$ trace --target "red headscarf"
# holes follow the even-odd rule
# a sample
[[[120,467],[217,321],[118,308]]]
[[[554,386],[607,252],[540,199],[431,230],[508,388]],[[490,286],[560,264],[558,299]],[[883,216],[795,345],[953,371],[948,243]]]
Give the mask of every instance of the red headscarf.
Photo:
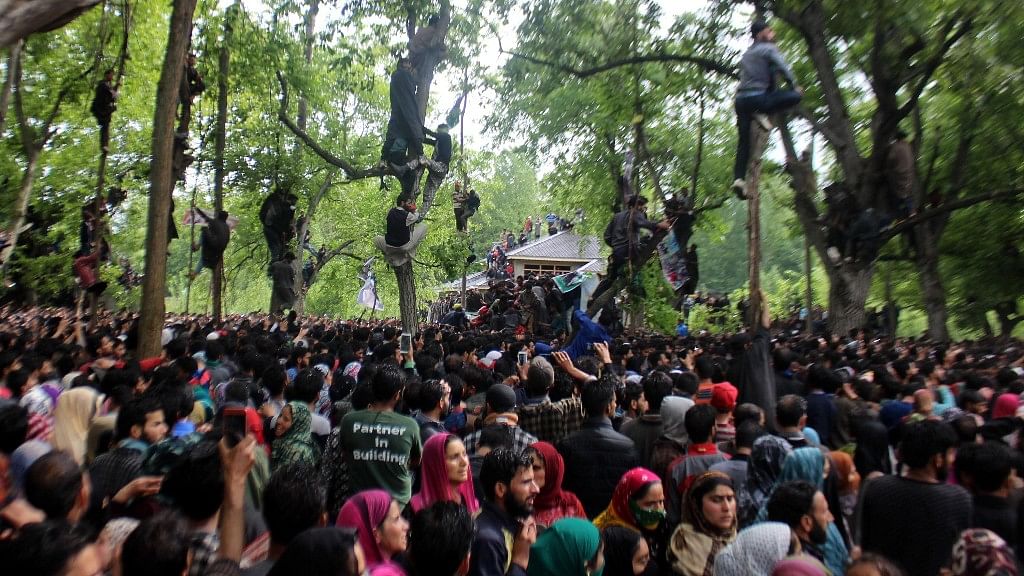
[[[430,437],[423,447],[423,454],[421,462],[421,490],[410,500],[414,513],[438,501],[452,501],[451,486],[446,466],[446,449],[449,438],[454,435],[447,433],[439,433]],[[459,485],[458,490],[461,501],[472,515],[479,507],[475,493],[472,472],[469,468],[467,480]]]
[[[391,496],[384,490],[374,489],[358,493],[348,500],[340,510],[336,525],[340,527],[356,528],[358,535],[358,539],[364,552],[367,566],[372,566],[391,560],[383,557],[374,537],[373,530],[379,527],[388,514],[392,500]]]
[[[641,467],[637,467],[625,473],[618,483],[614,491],[611,504],[612,509],[619,518],[635,528],[637,523],[629,504],[634,495],[644,487],[652,483],[660,483],[661,479],[651,471]]]
[[[992,417],[995,419],[1001,418],[1014,417],[1020,405],[1020,398],[1017,394],[1006,393],[1000,395],[997,399],[992,412]]]
[[[572,493],[562,489],[564,474],[564,460],[551,443],[540,441],[529,446],[540,454],[544,462],[545,468],[545,478],[544,485],[535,499],[534,507],[538,512],[554,508],[568,508],[577,506],[578,498]]]

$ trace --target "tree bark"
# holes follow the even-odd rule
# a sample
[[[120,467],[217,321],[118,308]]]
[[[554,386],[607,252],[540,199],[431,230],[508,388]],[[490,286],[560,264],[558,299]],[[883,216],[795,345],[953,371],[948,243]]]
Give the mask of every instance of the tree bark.
[[[3,9],[0,13],[0,47],[7,46],[34,33],[49,31],[64,26],[86,10],[100,3],[100,0],[33,0],[14,3],[4,3]]]
[[[312,59],[316,18],[318,13],[320,0],[310,0],[308,9],[305,16],[304,41],[304,60],[307,66],[311,65]],[[298,102],[297,119],[297,126],[305,132],[307,124],[307,110],[308,104],[305,96],[301,96]]]
[[[745,320],[750,327],[752,331],[756,331],[760,323],[761,311],[761,300],[758,296],[761,290],[760,272],[761,268],[760,197],[759,186],[764,152],[768,139],[769,133],[756,122],[752,122],[750,128],[751,132],[751,154],[747,172],[747,187],[748,221],[747,226],[748,238],[748,280],[749,284],[748,297],[749,306],[748,316]]]
[[[412,260],[398,267],[394,267],[399,293],[399,301],[403,331],[411,334],[415,336],[417,332],[418,323],[415,279]]]
[[[218,59],[218,87],[217,114],[215,130],[214,183],[214,218],[223,210],[223,193],[225,174],[226,127],[228,111],[228,100],[230,65],[230,47],[232,35],[233,19],[241,3],[236,1],[225,13],[223,37]],[[223,257],[213,268],[211,283],[214,322],[219,322],[222,312],[222,301],[224,274]]]
[[[917,239],[917,244],[914,258],[918,273],[918,277],[928,321],[927,335],[929,339],[938,342],[945,342],[949,341],[948,322],[948,315],[945,290],[939,270],[939,251],[938,242],[941,236],[941,231],[936,234],[931,233],[933,228],[929,223],[921,224],[914,229]]]
[[[865,320],[865,305],[871,286],[874,270],[874,263],[868,263],[863,265],[849,264],[829,274],[830,278],[828,327],[831,334],[836,335],[846,335],[851,330],[863,327]]]
[[[5,269],[16,246],[21,230],[25,223],[30,198],[34,183],[35,172],[38,162],[40,151],[34,148],[28,152],[27,162],[23,173],[22,178],[14,204],[14,208],[8,225],[9,237],[8,244],[0,254],[0,260],[3,264]]]
[[[139,333],[139,357],[150,357],[159,355],[161,348],[160,337],[164,322],[167,252],[167,234],[171,194],[175,183],[172,177],[172,164],[174,141],[174,123],[185,59],[185,53],[190,42],[193,15],[197,0],[174,0],[170,21],[168,42],[159,83],[153,124],[152,159],[150,175],[151,190],[148,208],[145,271],[142,289],[141,314]]]
[[[15,69],[20,59],[20,53],[23,45],[23,41],[18,41],[10,46],[8,55],[7,70],[7,74],[0,92],[0,134],[4,133],[6,117],[9,105],[9,99],[12,91]]]

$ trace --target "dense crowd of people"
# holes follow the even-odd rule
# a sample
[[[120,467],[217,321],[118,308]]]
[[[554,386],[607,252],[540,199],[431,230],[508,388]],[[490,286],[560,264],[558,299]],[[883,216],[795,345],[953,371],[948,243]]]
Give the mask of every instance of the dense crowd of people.
[[[137,358],[138,319],[126,313],[79,318],[70,309],[2,309],[0,326],[0,557],[5,574],[291,574],[452,576],[551,575],[849,574],[853,575],[1018,574],[1021,545],[1020,420],[1024,356],[1017,342],[981,342],[950,346],[857,333],[832,339],[769,332],[767,311],[758,329],[729,336],[675,337],[627,334],[613,339],[577,311],[571,341],[545,340],[525,332],[428,324],[407,343],[394,322],[241,315],[215,322],[202,316],[168,317],[159,357]]]

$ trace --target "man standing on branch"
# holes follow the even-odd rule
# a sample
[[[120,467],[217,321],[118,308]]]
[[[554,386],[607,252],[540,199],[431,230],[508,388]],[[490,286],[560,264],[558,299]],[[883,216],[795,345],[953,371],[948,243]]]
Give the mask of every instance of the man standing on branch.
[[[390,95],[391,113],[382,152],[382,161],[389,165],[401,182],[403,195],[412,197],[416,178],[416,170],[423,152],[424,129],[416,101],[416,82],[415,73],[409,58],[401,57],[390,81]],[[413,162],[409,162],[409,157],[413,157]]]
[[[293,232],[293,224],[294,212],[296,207],[297,197],[278,186],[264,201],[261,206],[259,215],[270,254],[270,263],[280,259],[284,252],[286,244]]]
[[[797,83],[790,69],[775,44],[775,32],[766,22],[756,21],[750,26],[754,42],[741,58],[740,67],[740,79],[736,95],[735,108],[737,116],[738,141],[732,189],[739,199],[746,199],[746,171],[750,159],[751,123],[754,119],[767,131],[773,127],[768,115],[779,113],[796,106],[802,98],[803,90]],[[789,90],[776,89],[775,80],[777,74],[782,74],[790,86]]]
[[[658,229],[666,230],[670,228],[672,224],[669,220],[654,222],[647,219],[646,215],[647,199],[642,196],[633,196],[628,200],[626,209],[614,215],[612,220],[608,225],[604,234],[604,240],[612,248],[611,263],[606,276],[597,287],[591,299],[595,300],[611,287],[628,266],[630,261],[640,252],[640,230],[645,229],[653,232]]]
[[[438,127],[436,132],[423,128],[427,135],[433,138],[425,141],[434,146],[434,151],[431,159],[421,159],[420,164],[428,169],[427,182],[424,191],[421,214],[425,217],[438,190],[442,184],[448,173],[452,155],[452,141],[449,131],[449,124],[442,123]]]
[[[295,278],[295,271],[293,265],[295,255],[290,251],[285,254],[283,258],[272,263],[270,267],[274,297],[278,303],[278,309],[270,311],[276,313],[284,309],[291,309],[294,305],[296,298],[294,286]]]

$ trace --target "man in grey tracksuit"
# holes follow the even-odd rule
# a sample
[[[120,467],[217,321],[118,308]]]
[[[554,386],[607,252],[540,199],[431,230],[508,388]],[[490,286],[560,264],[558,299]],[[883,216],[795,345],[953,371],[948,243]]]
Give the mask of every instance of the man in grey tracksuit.
[[[750,137],[751,121],[756,120],[768,131],[772,127],[767,115],[781,112],[798,104],[802,98],[803,90],[796,82],[792,72],[774,43],[775,33],[769,25],[762,21],[752,23],[751,30],[754,42],[741,58],[740,67],[740,80],[736,95],[735,106],[739,135],[734,170],[733,190],[739,198],[746,199],[746,172],[750,154]],[[783,74],[791,89],[775,89],[775,74]]]

